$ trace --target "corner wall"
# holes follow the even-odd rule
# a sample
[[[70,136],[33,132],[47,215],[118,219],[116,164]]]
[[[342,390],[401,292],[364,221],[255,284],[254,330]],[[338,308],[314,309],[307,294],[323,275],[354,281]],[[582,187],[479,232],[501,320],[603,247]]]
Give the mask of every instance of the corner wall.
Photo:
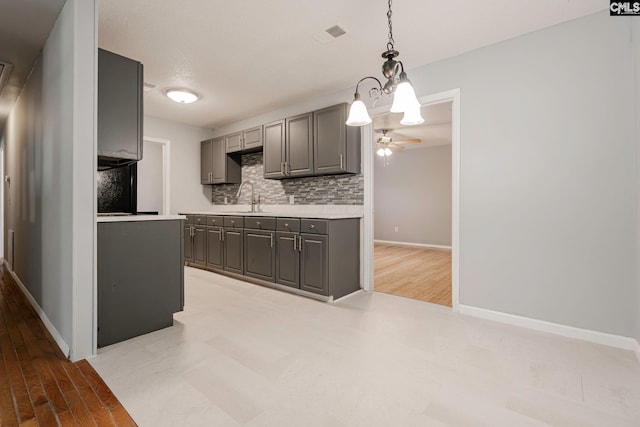
[[[636,297],[636,332],[635,337],[638,342],[637,351],[640,359],[640,20],[630,17],[631,24],[633,53],[634,98],[635,104],[634,112],[635,134],[635,154],[636,192],[635,196],[636,204]]]
[[[5,183],[5,232],[10,229],[15,231],[14,272],[41,310],[41,314],[61,348],[75,361],[93,353],[95,206],[94,175],[96,166],[95,153],[95,2],[79,0],[68,0],[62,10],[7,123],[5,130],[5,174],[10,177],[10,184]]]

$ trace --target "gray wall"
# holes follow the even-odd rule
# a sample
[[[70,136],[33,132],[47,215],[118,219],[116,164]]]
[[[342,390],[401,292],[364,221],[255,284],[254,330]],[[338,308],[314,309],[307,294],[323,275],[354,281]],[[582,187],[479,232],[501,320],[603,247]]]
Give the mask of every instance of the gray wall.
[[[170,168],[171,172],[170,199],[170,213],[175,215],[179,211],[205,211],[211,208],[211,188],[200,185],[200,141],[211,138],[213,131],[209,129],[195,127],[181,124],[145,115],[144,120],[144,136],[170,140]]]
[[[332,175],[278,180],[264,179],[263,153],[246,154],[241,156],[242,172],[242,182],[250,182],[254,184],[254,191],[259,192],[262,204],[290,204],[289,196],[293,196],[295,205],[362,205],[364,198],[364,180],[363,175],[359,174]],[[229,204],[250,204],[251,193],[249,188],[243,189],[240,197],[236,197],[240,184],[227,184],[223,185],[212,185],[212,199],[214,204],[223,204],[226,196]]]
[[[635,337],[637,304],[635,216],[634,133],[631,39],[629,20],[613,19],[603,12],[526,35],[409,72],[419,94],[428,94],[455,87],[461,88],[461,219],[460,301],[465,304],[594,330]]]
[[[378,240],[451,246],[451,189],[451,145],[433,147],[407,150],[395,152],[389,159],[387,166],[384,166],[384,159],[376,154],[374,166],[374,238]],[[398,231],[394,231],[397,225]]]
[[[5,174],[10,177],[10,184],[5,184],[5,229],[15,230],[14,270],[70,349],[72,359],[84,358],[92,353],[93,312],[95,197],[94,187],[95,159],[95,102],[94,95],[96,49],[94,3],[68,0],[60,14],[32,73],[8,121],[5,131]]]
[[[636,183],[636,244],[637,242],[636,251],[636,335],[636,339],[640,342],[640,171],[637,170],[640,166],[640,22],[638,19],[628,18],[632,21],[633,64],[635,107],[635,139]]]

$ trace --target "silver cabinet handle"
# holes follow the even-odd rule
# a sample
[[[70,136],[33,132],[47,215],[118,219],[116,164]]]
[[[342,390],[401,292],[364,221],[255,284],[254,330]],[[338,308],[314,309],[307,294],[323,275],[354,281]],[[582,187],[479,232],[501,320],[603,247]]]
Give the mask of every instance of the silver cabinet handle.
[[[223,230],[220,230],[219,239],[219,241],[222,241],[223,239]]]
[[[289,175],[290,173],[290,167],[288,163],[288,162],[285,161],[284,164],[284,173],[285,175]]]
[[[340,168],[342,171],[343,167],[343,154],[340,154]]]
[[[296,251],[297,251],[297,236],[294,236],[293,239],[293,250]]]
[[[284,162],[281,162],[281,166],[280,171],[281,175],[285,175],[284,170]]]
[[[284,223],[284,227],[288,228],[289,226],[289,224],[288,223]]]
[[[299,244],[298,248],[301,253],[303,249],[303,241],[301,236],[299,236]]]
[[[260,221],[256,221],[256,225],[259,226],[261,225],[261,222]]]
[[[223,229],[222,228],[221,233],[222,239],[220,240],[224,241],[225,239],[225,230]]]
[[[310,224],[309,227],[310,229],[314,229],[315,227],[315,225],[314,224]]]
[[[234,225],[235,223],[234,219],[233,221],[232,219],[231,224]]]
[[[270,244],[273,249],[274,246],[274,237],[273,233],[270,233]]]

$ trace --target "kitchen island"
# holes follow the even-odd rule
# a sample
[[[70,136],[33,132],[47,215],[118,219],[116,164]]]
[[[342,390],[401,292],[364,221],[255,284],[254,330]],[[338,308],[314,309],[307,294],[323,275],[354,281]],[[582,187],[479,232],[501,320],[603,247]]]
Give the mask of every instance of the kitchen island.
[[[97,223],[98,259],[97,263],[98,281],[98,347],[102,347],[173,325],[173,313],[183,310],[184,302],[183,230],[185,217],[181,215],[131,215],[129,216],[98,216]]]

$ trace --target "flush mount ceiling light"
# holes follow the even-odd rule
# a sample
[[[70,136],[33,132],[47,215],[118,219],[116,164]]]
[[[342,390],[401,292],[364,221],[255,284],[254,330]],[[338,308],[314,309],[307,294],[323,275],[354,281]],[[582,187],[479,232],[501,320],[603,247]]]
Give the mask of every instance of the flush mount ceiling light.
[[[357,83],[353,101],[346,124],[350,126],[362,126],[372,122],[366,107],[359,94],[359,84],[368,79],[374,80],[378,85],[369,91],[369,96],[377,101],[381,98],[383,93],[389,95],[394,94],[394,99],[390,111],[396,113],[405,113],[400,123],[404,125],[416,125],[424,122],[420,112],[420,105],[405,71],[402,62],[394,59],[400,54],[394,47],[394,42],[392,30],[392,0],[389,0],[387,16],[389,32],[388,37],[387,50],[382,53],[382,57],[387,59],[382,66],[382,74],[387,80],[384,87],[376,77],[370,76],[364,77]]]
[[[196,94],[188,90],[182,89],[170,89],[166,91],[167,98],[168,97],[175,102],[185,104],[191,103],[196,101],[200,98]]]

